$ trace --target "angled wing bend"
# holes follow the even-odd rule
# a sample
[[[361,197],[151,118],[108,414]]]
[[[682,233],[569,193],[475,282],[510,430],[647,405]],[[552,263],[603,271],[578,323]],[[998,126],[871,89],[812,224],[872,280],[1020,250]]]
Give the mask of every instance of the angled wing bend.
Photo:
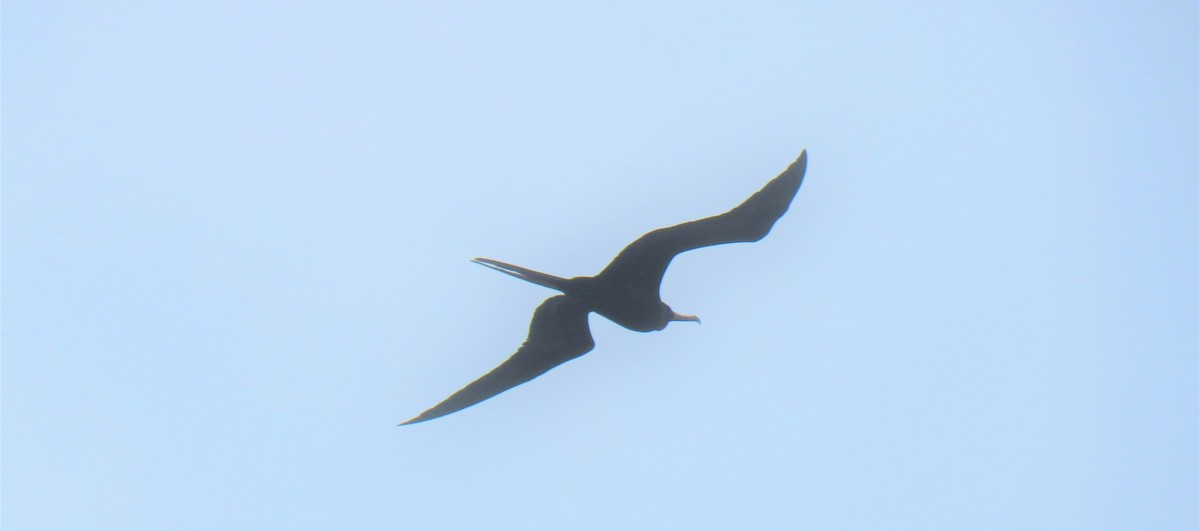
[[[546,300],[535,310],[527,339],[517,352],[499,366],[466,386],[435,406],[401,425],[423,422],[449,414],[479,403],[507,390],[531,380],[557,366],[589,352],[594,346],[587,319],[588,309],[569,297],[560,295]]]
[[[764,238],[777,220],[785,213],[803,181],[806,168],[806,150],[783,172],[738,206],[723,214],[656,230],[644,235],[627,246],[613,260],[597,277],[598,281],[633,285],[640,290],[656,294],[667,266],[677,254],[702,247],[737,242],[753,242]]]

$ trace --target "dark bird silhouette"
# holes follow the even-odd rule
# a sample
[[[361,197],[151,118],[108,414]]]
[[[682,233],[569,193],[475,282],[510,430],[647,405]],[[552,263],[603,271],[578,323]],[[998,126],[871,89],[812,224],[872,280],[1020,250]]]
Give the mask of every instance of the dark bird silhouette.
[[[678,314],[660,299],[659,287],[668,265],[677,254],[702,247],[737,242],[755,242],[765,237],[777,220],[786,212],[804,177],[806,166],[806,150],[786,170],[737,207],[723,214],[652,231],[639,238],[622,250],[604,270],[594,277],[563,278],[485,258],[476,258],[474,262],[506,274],[562,292],[544,301],[534,312],[526,342],[508,360],[430,409],[400,425],[423,422],[464,409],[531,380],[557,366],[589,352],[594,346],[587,320],[588,312],[595,312],[628,329],[641,332],[663,330],[670,321],[700,321],[697,316]]]

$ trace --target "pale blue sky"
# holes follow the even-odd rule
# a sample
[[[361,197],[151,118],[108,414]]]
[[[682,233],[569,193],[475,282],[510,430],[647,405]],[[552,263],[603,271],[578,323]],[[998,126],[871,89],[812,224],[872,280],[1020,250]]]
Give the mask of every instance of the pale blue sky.
[[[1196,2],[723,2],[341,2],[41,2],[7,1],[3,15],[3,528],[16,530],[445,529],[1194,530],[1198,525],[1198,15]],[[791,209],[764,242],[689,252],[671,266],[661,291],[673,308],[705,319],[649,334],[632,333],[593,315],[594,352],[483,404],[427,424],[395,427],[507,358],[523,340],[532,311],[550,292],[468,263],[481,255],[565,276],[594,274],[629,241],[654,228],[723,212],[777,174],[807,147],[810,172]]]

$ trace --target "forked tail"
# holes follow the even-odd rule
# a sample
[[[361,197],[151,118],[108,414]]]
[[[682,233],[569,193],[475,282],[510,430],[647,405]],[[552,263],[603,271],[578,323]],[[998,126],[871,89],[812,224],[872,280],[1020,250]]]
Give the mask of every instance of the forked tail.
[[[532,270],[506,263],[485,258],[476,258],[471,261],[489,268],[526,281],[563,292],[564,293],[569,280],[563,278]]]

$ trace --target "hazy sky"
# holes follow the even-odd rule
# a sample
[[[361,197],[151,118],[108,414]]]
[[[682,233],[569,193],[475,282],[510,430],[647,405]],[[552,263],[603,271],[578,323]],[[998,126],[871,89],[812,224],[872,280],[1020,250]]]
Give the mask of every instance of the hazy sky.
[[[1198,522],[1198,16],[1197,2],[561,2],[74,2],[6,1],[3,26],[3,528],[12,530],[435,529],[1195,530]],[[809,174],[791,209],[763,242],[690,252],[672,263],[661,292],[674,309],[705,319],[639,335],[592,315],[595,351],[479,406],[419,426],[395,427],[506,359],[523,341],[533,309],[552,292],[468,263],[479,255],[565,276],[595,274],[626,244],[648,230],[726,211],[776,175],[806,147]]]

